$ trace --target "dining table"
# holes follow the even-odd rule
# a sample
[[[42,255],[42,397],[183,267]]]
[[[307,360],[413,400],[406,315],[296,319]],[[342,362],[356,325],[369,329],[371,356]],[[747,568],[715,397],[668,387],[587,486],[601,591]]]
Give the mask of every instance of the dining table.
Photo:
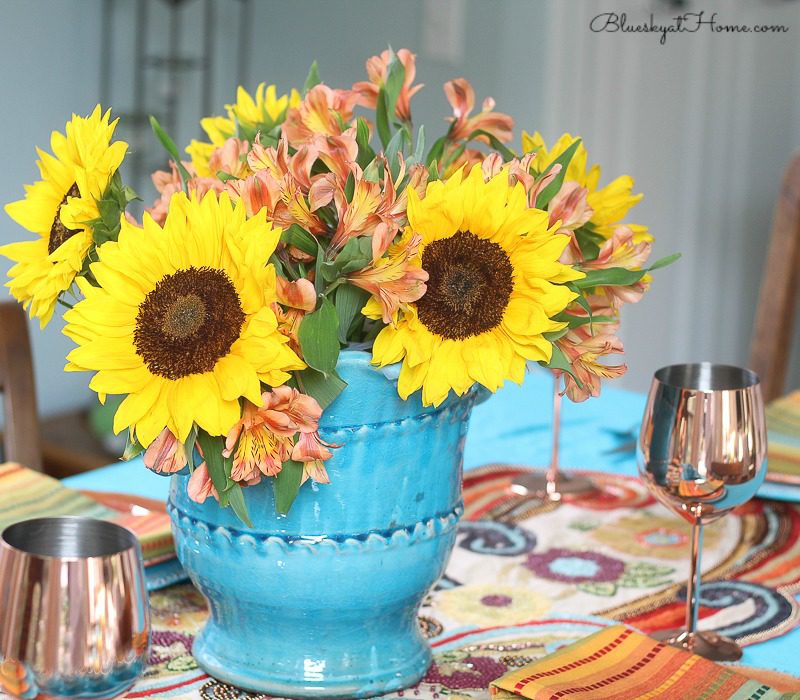
[[[531,497],[515,486],[516,478],[532,468],[546,468],[551,458],[553,418],[553,376],[538,368],[529,372],[522,386],[509,383],[474,408],[464,448],[465,513],[453,556],[443,578],[423,605],[420,620],[435,652],[434,667],[417,690],[405,696],[438,697],[444,688],[453,697],[488,697],[485,690],[493,676],[609,624],[620,622],[645,631],[682,624],[689,564],[689,525],[657,502],[637,477],[636,441],[647,395],[606,383],[599,396],[580,403],[563,400],[558,460],[565,473],[581,473],[595,482],[596,494],[565,499],[561,504]],[[703,563],[700,627],[726,632],[743,646],[742,665],[800,675],[800,556],[797,532],[800,522],[797,490],[767,481],[754,499],[708,528]],[[139,457],[64,479],[63,484],[78,490],[113,493],[166,501],[171,480],[146,469]],[[209,681],[188,665],[136,687],[129,697],[176,696]],[[186,582],[175,584],[175,595],[155,601],[155,618],[176,625],[175,636],[156,637],[163,654],[154,661],[181,666],[163,649],[174,648],[180,638],[181,603],[193,588]],[[158,606],[179,612],[159,617]],[[202,697],[235,697],[208,691]],[[199,609],[203,602],[195,595],[190,603]]]

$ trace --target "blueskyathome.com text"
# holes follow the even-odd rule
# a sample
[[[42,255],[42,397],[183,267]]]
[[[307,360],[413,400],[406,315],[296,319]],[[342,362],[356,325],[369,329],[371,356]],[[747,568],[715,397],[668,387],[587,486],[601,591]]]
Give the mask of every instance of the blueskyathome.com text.
[[[661,46],[665,44],[669,35],[686,33],[737,34],[756,33],[771,34],[788,32],[790,27],[780,24],[758,24],[726,23],[720,20],[717,12],[707,15],[705,11],[687,12],[665,21],[656,21],[654,15],[650,14],[648,21],[631,21],[625,12],[620,13],[610,12],[598,14],[590,22],[590,31],[597,33],[652,33],[658,35]]]

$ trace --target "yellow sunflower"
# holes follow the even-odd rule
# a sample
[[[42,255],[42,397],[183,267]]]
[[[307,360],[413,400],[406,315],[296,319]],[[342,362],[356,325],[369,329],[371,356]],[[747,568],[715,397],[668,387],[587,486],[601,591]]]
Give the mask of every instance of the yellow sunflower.
[[[402,361],[398,385],[399,395],[404,399],[421,387],[424,405],[440,405],[451,389],[461,396],[476,382],[495,392],[507,378],[521,383],[527,361],[550,361],[553,346],[542,334],[562,329],[564,324],[551,320],[577,296],[560,283],[582,278],[583,274],[558,261],[570,237],[554,233],[558,226],[548,228],[548,214],[527,207],[523,185],[509,186],[505,172],[485,182],[479,165],[464,179],[459,171],[445,183],[440,181],[429,184],[423,200],[410,188],[408,203],[409,228],[423,239],[417,254],[429,276],[426,293],[379,333],[373,347],[373,363],[382,366]],[[380,317],[380,308],[373,298],[364,309],[367,315]]]
[[[587,201],[593,212],[590,222],[596,232],[608,239],[627,214],[642,198],[642,194],[633,194],[634,181],[630,176],[624,175],[617,178],[604,187],[598,188],[601,173],[599,165],[595,164],[587,170],[587,152],[581,142],[569,164],[564,181],[574,181],[588,190]],[[522,131],[522,146],[525,153],[536,153],[530,165],[541,173],[573,143],[576,138],[568,133],[563,134],[549,150],[540,133],[536,132],[532,135]],[[634,232],[634,243],[654,240],[646,226],[625,223]]]
[[[190,155],[193,168],[199,177],[209,177],[214,175],[207,164],[215,149],[221,147],[227,139],[237,134],[237,123],[240,128],[251,132],[268,131],[284,120],[288,109],[299,105],[301,100],[299,93],[294,88],[289,95],[277,96],[275,84],[267,86],[262,83],[256,89],[255,96],[251,96],[243,87],[239,86],[237,90],[237,101],[233,104],[226,105],[227,117],[219,116],[201,118],[201,126],[209,138],[209,142],[192,140],[185,151]]]
[[[289,371],[306,367],[277,330],[277,321],[270,305],[276,298],[275,268],[267,263],[278,242],[280,231],[266,222],[264,209],[247,221],[243,205],[233,206],[227,194],[208,193],[201,201],[176,193],[163,229],[146,215],[143,230],[123,222],[118,242],[108,242],[99,249],[100,261],[90,267],[99,287],[78,281],[86,298],[65,314],[65,333],[79,345],[68,356],[67,371],[87,370],[96,372],[89,386],[100,394],[127,394],[115,415],[114,431],[130,428],[141,445],[147,447],[165,426],[183,443],[195,423],[211,435],[225,435],[241,417],[240,397],[261,404],[261,382],[277,387],[289,379]]]
[[[110,110],[102,114],[99,104],[89,117],[74,116],[66,125],[66,135],[54,131],[51,136],[52,155],[37,149],[40,160],[36,162],[43,179],[26,188],[26,198],[6,205],[5,210],[14,221],[39,236],[37,240],[14,243],[0,247],[0,253],[17,263],[9,271],[10,280],[7,284],[14,298],[23,303],[44,327],[52,316],[58,296],[71,286],[92,243],[92,230],[86,223],[99,217],[96,200],[101,198],[122,161],[128,145],[121,141],[110,143],[117,121],[109,122]]]

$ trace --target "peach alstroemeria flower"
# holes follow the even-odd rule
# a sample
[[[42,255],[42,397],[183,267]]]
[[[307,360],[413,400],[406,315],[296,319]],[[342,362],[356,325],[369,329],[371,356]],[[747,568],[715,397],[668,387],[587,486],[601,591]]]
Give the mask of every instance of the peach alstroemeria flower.
[[[337,182],[334,192],[334,199],[338,215],[338,225],[330,246],[331,250],[338,250],[351,238],[366,235],[378,236],[379,240],[383,239],[387,245],[406,222],[406,211],[409,191],[414,190],[423,196],[429,174],[424,166],[414,166],[410,169],[407,185],[398,196],[396,184],[403,181],[406,171],[405,160],[398,154],[399,169],[394,179],[387,162],[383,158],[383,179],[379,182],[365,179],[364,174],[359,166],[355,163],[351,165],[351,171],[354,176],[354,186],[353,195],[349,202],[346,198],[342,181]],[[377,244],[373,237],[373,254]]]
[[[315,288],[312,282],[307,279],[303,278],[291,282],[279,275],[276,278],[276,292],[278,300],[281,304],[308,312],[312,311],[316,308],[317,294]]]
[[[248,141],[241,140],[234,137],[227,139],[221,147],[215,149],[209,159],[209,169],[215,175],[221,172],[239,178],[247,177],[250,173],[248,165],[247,158],[250,148]]]
[[[293,155],[289,155],[289,142],[285,139],[280,139],[276,147],[264,147],[260,142],[260,136],[257,136],[252,148],[247,156],[247,164],[253,172],[266,171],[275,181],[280,182],[288,175],[295,180],[303,191],[307,192],[312,184],[311,170],[319,154],[317,146],[307,144],[297,149]]]
[[[309,91],[299,106],[289,109],[282,130],[283,135],[296,147],[309,142],[318,134],[334,136],[341,135],[347,128],[353,116],[353,109],[359,97],[357,93],[349,90],[333,89],[323,84],[318,84]]]
[[[345,181],[349,175],[352,164],[356,162],[358,155],[358,147],[355,128],[350,128],[339,135],[325,135],[321,134],[315,135],[311,142],[319,159],[323,162],[336,177]]]
[[[337,446],[322,441],[317,432],[300,434],[292,453],[292,459],[303,463],[303,474],[301,480],[301,484],[310,478],[319,483],[329,484],[330,480],[323,462],[333,455],[329,448]]]
[[[388,77],[389,66],[392,56],[390,50],[384,50],[380,55],[371,57],[366,63],[367,81],[356,82],[353,86],[353,91],[359,95],[358,104],[369,109],[375,109],[380,88],[384,85]],[[422,84],[412,86],[416,73],[415,63],[416,55],[407,49],[401,48],[396,53],[396,57],[405,69],[404,81],[395,105],[395,115],[404,122],[411,122],[410,98],[422,88]]]
[[[179,471],[185,467],[188,462],[184,445],[173,435],[169,429],[165,428],[148,447],[144,454],[144,463],[147,468],[157,473],[169,474]]]
[[[214,486],[208,471],[206,463],[204,461],[193,471],[188,482],[187,491],[191,500],[201,504],[210,496],[219,501],[218,492]]]
[[[472,133],[477,130],[482,130],[493,136],[503,143],[511,140],[513,128],[513,118],[506,114],[494,111],[495,101],[489,97],[484,100],[481,112],[474,116],[469,116],[475,105],[475,93],[470,83],[465,78],[458,78],[445,83],[444,90],[449,103],[452,107],[454,116],[448,120],[452,123],[448,136],[450,141],[459,141],[470,139]],[[475,139],[488,143],[489,139],[482,135]]]
[[[566,356],[576,376],[583,386],[579,387],[571,375],[564,373],[566,394],[574,402],[581,402],[590,397],[595,397],[600,394],[601,380],[622,376],[627,370],[627,365],[604,365],[599,362],[599,358],[612,354],[622,354],[624,350],[622,342],[615,334],[618,323],[579,326],[572,329],[564,336],[555,342]]]
[[[266,422],[261,408],[245,400],[242,416],[228,434],[223,452],[224,457],[234,457],[230,477],[235,481],[251,481],[261,474],[268,476],[275,476],[281,471],[283,463],[290,457],[293,444],[290,438],[277,435]],[[266,391],[261,397],[268,396]]]
[[[348,279],[351,283],[369,292],[380,304],[384,323],[393,323],[397,312],[408,304],[419,300],[425,293],[428,274],[419,264],[417,254],[422,237],[414,234],[409,230],[397,243],[388,247],[388,253],[385,257],[381,249],[370,265],[350,275]]]
[[[266,171],[259,171],[242,180],[230,180],[225,183],[225,188],[234,200],[241,199],[245,206],[245,210],[248,217],[252,217],[263,208],[267,208],[267,214],[279,227],[284,225],[277,222],[274,213],[280,204],[282,204],[280,188],[280,183],[272,178]]]
[[[311,449],[312,442],[307,439],[302,440],[302,445],[298,449],[295,439],[299,432],[301,439],[304,434],[316,435],[316,441],[321,442],[316,434],[322,410],[315,399],[287,386],[280,386],[262,394],[262,405],[258,406],[246,401],[242,417],[228,434],[223,455],[234,459],[230,478],[236,481],[253,481],[262,474],[266,476],[274,476],[280,472],[284,461],[291,459],[302,461],[328,458],[333,454],[328,450]]]
[[[535,154],[527,153],[520,159],[515,158],[505,163],[499,153],[493,152],[486,156],[481,164],[485,180],[487,181],[504,170],[508,171],[509,183],[513,185],[518,182],[522,183],[528,196],[528,203],[531,208],[535,208],[536,199],[541,191],[558,175],[562,168],[560,164],[555,164],[543,174],[537,177],[529,171]]]
[[[611,237],[601,247],[597,258],[590,262],[583,263],[582,267],[587,270],[620,267],[630,270],[641,270],[646,263],[652,251],[652,243],[648,240],[637,239],[637,234],[627,226],[618,226],[614,231]],[[652,277],[646,273],[641,279],[630,285],[601,287],[600,291],[608,298],[608,302],[616,311],[624,304],[638,302],[649,288]]]
[[[151,178],[160,196],[151,207],[146,208],[146,212],[160,225],[164,225],[169,208],[169,204],[174,194],[182,191],[183,183],[175,162],[170,160],[170,172],[164,171],[157,171],[152,174]],[[191,177],[186,183],[187,189],[190,193],[195,193],[197,197],[201,198],[209,191],[222,192],[226,184],[216,178],[206,177],[198,177],[194,174],[190,164],[183,163]]]
[[[634,233],[628,226],[617,226],[610,239],[605,242],[600,249],[598,256],[595,260],[583,264],[584,269],[603,269],[613,267],[621,267],[631,270],[639,270],[648,261],[652,248],[652,242],[645,240],[635,242],[636,238]]]
[[[549,222],[551,226],[560,221],[559,233],[570,233],[582,226],[590,220],[593,212],[587,201],[588,189],[579,186],[577,182],[565,182],[550,201],[547,208],[549,215]]]
[[[302,356],[302,351],[300,347],[298,334],[300,325],[306,313],[300,309],[292,308],[284,309],[279,303],[273,302],[272,309],[275,314],[278,325],[278,331],[285,336],[289,338],[289,346],[298,356]]]
[[[448,179],[458,171],[463,169],[466,172],[470,172],[474,166],[481,165],[487,155],[478,149],[470,148],[462,149],[460,145],[456,142],[450,141],[445,147],[442,162],[445,166],[443,174],[443,179]]]
[[[351,238],[372,234],[377,226],[383,221],[378,210],[387,205],[380,183],[364,179],[362,170],[357,164],[353,165],[354,184],[353,195],[349,201],[345,196],[343,187],[338,187],[333,195],[338,213],[338,222],[337,229],[331,240],[330,250],[338,250]]]

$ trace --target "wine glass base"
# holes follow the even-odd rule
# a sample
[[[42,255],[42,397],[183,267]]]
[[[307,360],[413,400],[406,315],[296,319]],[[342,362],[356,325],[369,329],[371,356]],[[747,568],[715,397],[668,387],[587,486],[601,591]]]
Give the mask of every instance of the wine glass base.
[[[521,495],[532,495],[552,501],[561,501],[564,496],[588,494],[598,489],[594,482],[583,476],[575,476],[559,471],[554,482],[548,481],[546,472],[537,471],[518,475],[513,478],[512,490]]]
[[[736,661],[742,658],[742,649],[733,639],[716,633],[712,631],[703,631],[691,633],[679,630],[668,630],[649,634],[653,638],[675,647],[680,648],[713,661]]]

